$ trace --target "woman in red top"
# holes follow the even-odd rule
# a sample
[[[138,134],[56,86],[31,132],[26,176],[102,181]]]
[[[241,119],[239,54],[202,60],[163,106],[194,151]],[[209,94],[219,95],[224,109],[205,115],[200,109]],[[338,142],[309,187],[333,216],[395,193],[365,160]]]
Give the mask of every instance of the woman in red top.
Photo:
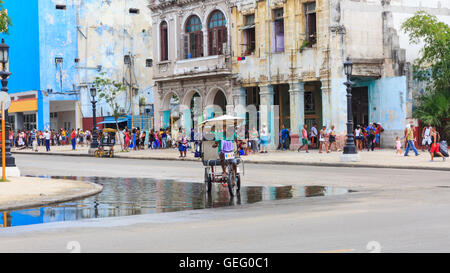
[[[73,150],[77,149],[76,148],[76,139],[77,135],[75,131],[75,129],[72,129],[71,137],[72,149]]]
[[[129,150],[130,142],[130,134],[128,130],[129,129],[126,129],[124,135],[125,133],[125,147],[124,147],[127,152]]]

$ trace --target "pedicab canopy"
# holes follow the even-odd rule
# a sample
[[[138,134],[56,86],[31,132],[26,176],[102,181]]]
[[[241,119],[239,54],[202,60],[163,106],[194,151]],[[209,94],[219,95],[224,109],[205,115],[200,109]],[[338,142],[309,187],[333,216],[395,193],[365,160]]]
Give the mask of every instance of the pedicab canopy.
[[[236,124],[241,121],[244,121],[245,119],[241,117],[237,117],[229,115],[224,115],[222,116],[217,117],[210,119],[209,119],[199,124],[199,128],[203,128],[203,133],[205,138],[209,140],[212,140],[216,138],[221,139],[226,139],[225,134],[225,133],[222,129],[224,125],[227,126],[232,126],[236,128],[240,128]],[[216,129],[212,130],[213,126]]]
[[[217,117],[204,121],[199,124],[200,126],[211,125],[217,124],[217,123],[221,121],[230,122],[230,123],[233,122],[233,124],[238,121],[244,120],[245,119],[241,117],[237,117],[229,115],[223,115],[218,117]]]

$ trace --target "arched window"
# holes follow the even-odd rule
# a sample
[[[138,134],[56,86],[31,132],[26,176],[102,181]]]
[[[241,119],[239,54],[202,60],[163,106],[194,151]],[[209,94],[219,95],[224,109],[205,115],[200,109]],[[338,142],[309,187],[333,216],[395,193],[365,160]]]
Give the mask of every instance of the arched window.
[[[211,13],[208,23],[208,49],[209,55],[219,55],[224,54],[224,43],[226,44],[227,40],[227,36],[226,19],[223,13],[219,10],[215,10],[215,11]]]
[[[189,17],[186,23],[185,32],[183,39],[184,54],[185,58],[195,58],[203,56],[203,39],[202,24],[200,18],[194,15]]]
[[[161,61],[165,61],[168,60],[168,27],[167,22],[163,21],[160,26],[160,59]]]

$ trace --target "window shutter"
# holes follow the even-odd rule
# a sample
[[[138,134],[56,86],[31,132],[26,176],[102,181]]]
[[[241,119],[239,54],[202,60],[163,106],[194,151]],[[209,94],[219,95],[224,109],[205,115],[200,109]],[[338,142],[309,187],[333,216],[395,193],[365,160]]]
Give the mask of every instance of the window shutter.
[[[197,57],[202,57],[203,55],[203,32],[199,32],[197,35],[198,39],[197,46]]]
[[[208,33],[208,53],[211,57],[211,55],[215,55],[213,49],[214,32],[213,30],[209,30]]]
[[[183,58],[186,59],[188,58],[189,48],[189,39],[188,34],[184,34],[182,38],[182,42],[184,55]]]
[[[221,31],[221,40],[219,45],[220,45],[221,52],[219,53],[224,54],[226,49],[226,45],[223,45],[227,43],[227,30],[226,28],[222,28]]]
[[[190,33],[189,36],[189,53],[190,53],[192,58],[193,58],[197,57],[196,44],[196,35],[194,33]]]
[[[161,44],[160,42],[161,50],[161,61],[165,61],[168,60],[168,41],[167,28],[163,28],[162,30],[161,28]]]

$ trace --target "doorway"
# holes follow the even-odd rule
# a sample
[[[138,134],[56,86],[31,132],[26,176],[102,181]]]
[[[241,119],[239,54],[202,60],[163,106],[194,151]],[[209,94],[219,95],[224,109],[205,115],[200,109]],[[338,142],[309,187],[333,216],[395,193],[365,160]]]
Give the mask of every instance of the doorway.
[[[352,88],[352,106],[353,122],[354,126],[359,125],[367,125],[369,120],[368,93],[368,87],[355,87],[357,88]]]
[[[282,84],[280,85],[274,85],[274,104],[275,106],[279,105],[279,128],[283,128],[282,127],[283,124],[286,128],[290,128],[290,104],[289,85],[287,84]]]

